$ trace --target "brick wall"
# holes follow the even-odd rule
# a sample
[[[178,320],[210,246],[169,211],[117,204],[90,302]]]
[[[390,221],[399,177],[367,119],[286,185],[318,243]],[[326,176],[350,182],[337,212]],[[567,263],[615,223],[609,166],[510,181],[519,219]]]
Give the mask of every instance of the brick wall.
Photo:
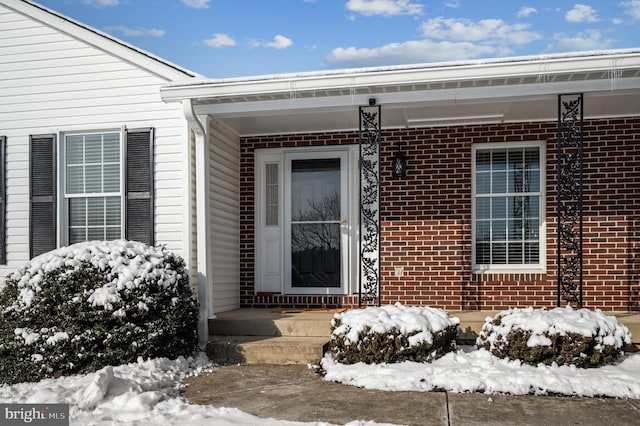
[[[452,310],[483,310],[530,306],[553,307],[557,301],[556,252],[556,122],[389,130],[383,131],[381,213],[381,239],[382,303],[399,302],[434,306]],[[640,119],[585,120],[584,255],[584,306],[615,311],[640,310]],[[547,274],[473,274],[471,270],[471,145],[480,143],[546,140],[547,149]],[[276,305],[291,307],[351,307],[357,305],[357,297],[323,299],[280,296],[254,298],[254,241],[253,152],[256,148],[351,144],[357,144],[357,132],[343,132],[242,138],[241,211],[241,302],[243,306]],[[390,163],[398,143],[408,159],[408,175],[403,178],[391,177]],[[397,267],[405,269],[402,277],[395,277]]]

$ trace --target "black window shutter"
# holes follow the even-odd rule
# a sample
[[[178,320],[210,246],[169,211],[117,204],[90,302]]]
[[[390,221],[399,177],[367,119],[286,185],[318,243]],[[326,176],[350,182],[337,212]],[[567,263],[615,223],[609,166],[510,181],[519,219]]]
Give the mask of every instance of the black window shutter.
[[[0,264],[6,264],[6,137],[0,135]]]
[[[126,164],[125,199],[126,206],[125,219],[125,239],[142,242],[151,245],[155,245],[154,234],[154,181],[153,158],[154,128],[145,129],[130,129],[126,131],[125,152],[124,156]]]
[[[30,254],[31,258],[56,248],[56,213],[55,206],[56,202],[55,155],[55,135],[39,135],[30,137]]]

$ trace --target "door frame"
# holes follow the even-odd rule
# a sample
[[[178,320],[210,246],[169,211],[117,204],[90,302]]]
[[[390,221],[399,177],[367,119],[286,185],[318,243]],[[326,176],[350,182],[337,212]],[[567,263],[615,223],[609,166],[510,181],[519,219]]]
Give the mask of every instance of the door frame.
[[[358,284],[359,222],[359,175],[358,162],[359,156],[358,145],[341,145],[336,146],[280,148],[266,148],[256,149],[254,153],[255,165],[255,269],[254,294],[263,293],[273,293],[287,295],[347,295],[357,291]],[[343,196],[347,199],[342,208],[346,210],[347,226],[341,228],[341,242],[345,243],[341,255],[341,286],[334,288],[300,288],[291,286],[290,253],[290,240],[285,242],[286,229],[291,224],[285,220],[286,205],[291,201],[285,201],[290,195],[290,187],[285,189],[285,180],[289,180],[290,158],[337,158],[341,157],[341,172],[347,174],[342,183],[344,187]],[[264,227],[265,202],[264,187],[265,166],[274,163],[279,164],[279,226]]]

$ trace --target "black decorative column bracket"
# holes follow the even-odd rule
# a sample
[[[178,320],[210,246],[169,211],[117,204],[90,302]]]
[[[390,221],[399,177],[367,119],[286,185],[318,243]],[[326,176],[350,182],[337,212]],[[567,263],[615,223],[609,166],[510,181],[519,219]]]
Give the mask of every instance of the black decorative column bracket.
[[[359,111],[359,157],[360,179],[360,219],[359,294],[359,306],[380,304],[380,165],[381,129],[381,106],[360,106]]]
[[[557,302],[559,306],[569,304],[581,308],[583,299],[582,294],[583,270],[582,254],[583,236],[583,142],[584,138],[583,119],[583,94],[567,94],[558,96],[558,141],[557,164],[557,228],[558,232],[557,245],[558,289]]]

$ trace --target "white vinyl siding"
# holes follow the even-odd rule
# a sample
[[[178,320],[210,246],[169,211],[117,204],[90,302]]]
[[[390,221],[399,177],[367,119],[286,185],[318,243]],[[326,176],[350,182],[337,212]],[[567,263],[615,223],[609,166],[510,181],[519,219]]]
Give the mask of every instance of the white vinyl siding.
[[[544,200],[545,176],[545,151],[543,143],[533,143],[511,143],[481,144],[473,146],[473,254],[474,270],[480,272],[531,272],[545,270],[545,204]]]
[[[160,96],[160,87],[171,81],[188,79],[187,74],[158,62],[147,68],[151,61],[145,56],[22,2],[15,2],[17,9],[28,9],[37,19],[0,5],[0,108],[0,132],[6,137],[7,191],[6,219],[7,231],[7,264],[0,266],[0,278],[15,271],[29,259],[29,135],[55,134],[59,141],[64,134],[126,128],[155,128],[155,241],[183,256],[185,236],[183,207],[187,204],[186,184],[182,178],[183,162],[187,127],[180,104],[164,104]],[[114,52],[126,56],[137,55],[139,60],[125,60]],[[62,209],[63,197],[58,197],[58,211]],[[65,26],[65,32],[58,30],[57,25]],[[58,225],[58,234],[64,231]],[[59,180],[63,171],[58,169]],[[108,45],[109,50],[99,48]]]
[[[240,163],[239,136],[217,121],[212,119],[209,123],[208,133],[209,137],[210,192],[211,236],[213,269],[213,276],[211,277],[213,314],[239,308],[240,282],[240,196],[239,188],[240,178]]]

